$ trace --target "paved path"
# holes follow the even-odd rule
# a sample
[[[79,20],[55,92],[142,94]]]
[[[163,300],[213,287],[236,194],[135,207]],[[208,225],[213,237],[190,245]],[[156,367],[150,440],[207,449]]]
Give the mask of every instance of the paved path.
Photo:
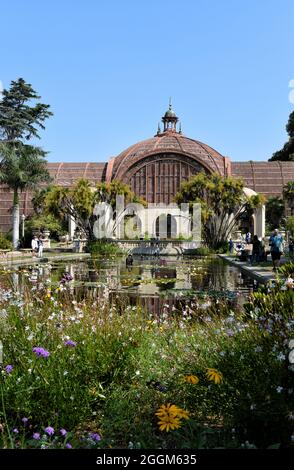
[[[225,260],[230,264],[239,268],[243,273],[248,275],[255,279],[259,282],[264,284],[271,280],[275,280],[275,274],[273,271],[272,265],[269,261],[268,266],[251,265],[247,262],[243,262],[236,260],[236,256],[230,256],[221,254],[218,256]],[[283,258],[282,262],[283,264]]]
[[[20,252],[9,252],[8,256],[4,258],[0,258],[0,265],[4,266],[19,265],[37,264],[44,263],[52,261],[59,261],[76,260],[88,258],[92,256],[88,253],[56,253],[56,254],[44,252],[43,257],[41,258],[24,255],[20,256]]]

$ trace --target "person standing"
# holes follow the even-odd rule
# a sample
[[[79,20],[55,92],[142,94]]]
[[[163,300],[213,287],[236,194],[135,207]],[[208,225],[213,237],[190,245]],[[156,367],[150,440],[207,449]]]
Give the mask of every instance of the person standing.
[[[33,258],[34,257],[37,255],[38,251],[38,237],[36,236],[34,236],[31,242],[32,254]]]
[[[38,257],[41,258],[42,258],[43,254],[43,242],[41,234],[38,239]]]
[[[291,258],[293,257],[294,249],[294,242],[293,237],[289,237],[289,253]]]
[[[247,244],[250,244],[251,240],[251,233],[249,231],[246,233],[245,240]]]
[[[260,261],[261,247],[261,242],[258,238],[257,235],[254,235],[252,245],[253,245],[252,250],[251,264],[255,261],[258,263]]]
[[[283,253],[283,238],[279,233],[278,229],[275,229],[270,237],[269,244],[270,244],[272,261],[273,263],[273,271],[276,271],[279,265],[280,261],[281,254]]]

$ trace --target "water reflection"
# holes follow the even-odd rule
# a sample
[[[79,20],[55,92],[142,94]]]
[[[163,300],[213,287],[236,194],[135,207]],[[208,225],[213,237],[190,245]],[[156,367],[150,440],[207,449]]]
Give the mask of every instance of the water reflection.
[[[242,275],[237,268],[229,266],[222,259],[211,257],[194,259],[167,257],[159,259],[148,259],[134,258],[133,264],[126,266],[125,259],[111,260],[101,260],[93,259],[85,261],[74,261],[43,264],[32,266],[11,268],[10,276],[12,286],[15,291],[21,292],[28,283],[36,288],[47,286],[53,289],[59,286],[66,286],[66,290],[78,300],[88,297],[99,298],[101,292],[106,290],[110,302],[117,298],[124,298],[127,304],[134,305],[140,304],[144,308],[155,314],[166,310],[170,312],[176,308],[182,308],[190,302],[197,296],[216,296],[220,298],[225,297],[233,301],[243,302],[247,294],[257,288],[256,282]],[[0,279],[4,280],[3,272]]]

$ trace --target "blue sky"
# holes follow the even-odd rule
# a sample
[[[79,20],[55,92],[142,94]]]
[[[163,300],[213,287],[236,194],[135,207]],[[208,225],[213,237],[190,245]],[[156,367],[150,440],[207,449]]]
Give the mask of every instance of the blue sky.
[[[0,47],[0,80],[6,89],[11,81],[23,76],[42,96],[42,101],[51,105],[54,116],[47,122],[46,131],[42,133],[41,145],[50,152],[48,161],[106,161],[132,144],[155,134],[158,122],[168,107],[168,100],[171,95],[174,108],[181,120],[184,134],[208,144],[235,160],[266,160],[283,145],[286,139],[285,125],[294,105],[289,99],[289,83],[294,77],[293,45],[294,41],[294,0],[149,0],[144,2],[137,0],[46,0],[0,0],[1,12]]]

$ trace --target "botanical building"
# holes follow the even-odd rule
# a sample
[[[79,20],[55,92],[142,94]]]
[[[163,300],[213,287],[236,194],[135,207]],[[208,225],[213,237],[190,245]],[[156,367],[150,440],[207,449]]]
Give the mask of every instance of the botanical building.
[[[187,180],[200,171],[208,173],[215,172],[224,176],[234,176],[243,178],[246,187],[266,196],[281,196],[284,185],[289,181],[294,180],[294,162],[234,162],[228,157],[223,155],[208,145],[186,136],[182,132],[178,122],[178,118],[170,105],[168,110],[162,118],[163,129],[158,128],[157,134],[153,137],[135,144],[123,151],[118,156],[111,158],[108,162],[48,163],[48,169],[56,184],[64,186],[72,186],[79,178],[86,178],[94,184],[103,181],[109,182],[115,179],[127,183],[137,195],[141,196],[150,203],[157,205],[161,203],[167,204],[171,203],[182,182]],[[7,232],[11,227],[11,218],[12,194],[0,186],[0,232]],[[20,213],[27,216],[32,212],[31,192],[25,192],[21,197]]]

